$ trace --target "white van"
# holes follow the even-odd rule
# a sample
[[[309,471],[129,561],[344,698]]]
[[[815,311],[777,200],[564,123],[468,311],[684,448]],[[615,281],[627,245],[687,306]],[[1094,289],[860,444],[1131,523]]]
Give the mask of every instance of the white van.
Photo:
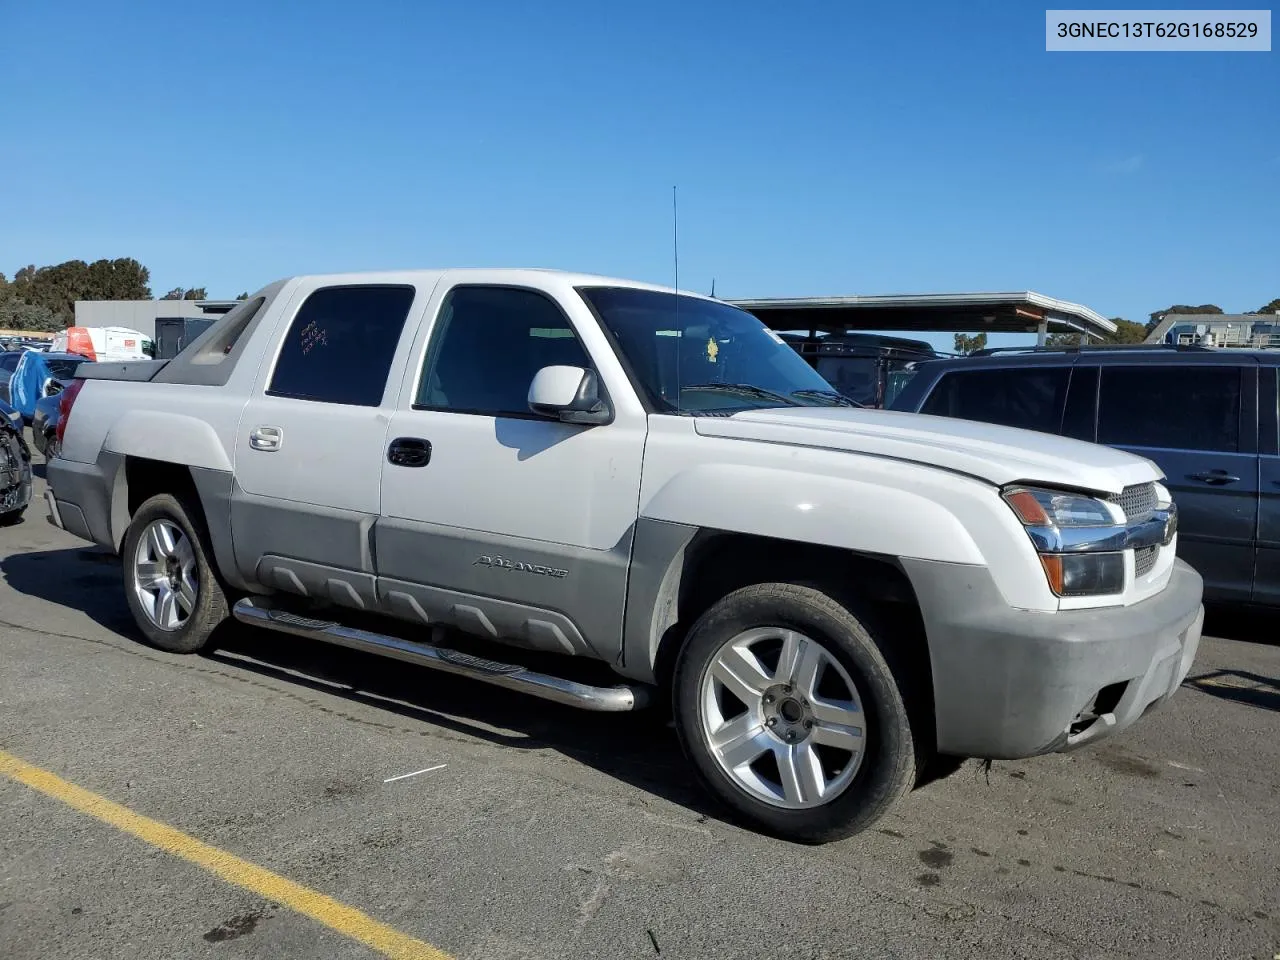
[[[79,354],[93,361],[123,361],[148,359],[154,356],[154,345],[152,339],[139,331],[123,327],[113,326],[109,327],[71,327],[55,335],[50,349],[54,352],[66,352]]]

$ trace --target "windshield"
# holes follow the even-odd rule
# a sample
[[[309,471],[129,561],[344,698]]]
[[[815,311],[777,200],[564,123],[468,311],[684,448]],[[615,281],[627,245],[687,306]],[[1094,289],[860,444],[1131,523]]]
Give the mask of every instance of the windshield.
[[[617,287],[587,287],[578,289],[614,339],[636,385],[659,412],[687,415],[718,414],[769,407],[850,405],[782,339],[749,313],[726,304],[666,292]]]

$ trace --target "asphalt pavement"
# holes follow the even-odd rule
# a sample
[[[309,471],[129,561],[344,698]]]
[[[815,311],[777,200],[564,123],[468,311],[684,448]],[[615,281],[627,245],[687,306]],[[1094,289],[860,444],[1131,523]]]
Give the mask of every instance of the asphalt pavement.
[[[1274,958],[1280,951],[1280,660],[1274,617],[1215,616],[1187,684],[1169,704],[1117,738],[1076,753],[982,767],[974,762],[914,793],[874,830],[818,849],[787,844],[735,826],[698,790],[671,731],[658,715],[592,715],[395,662],[231,625],[210,654],[183,657],[145,647],[130,623],[116,559],[49,526],[38,498],[24,524],[0,531],[0,950],[5,960],[442,956],[465,958],[1036,958]]]

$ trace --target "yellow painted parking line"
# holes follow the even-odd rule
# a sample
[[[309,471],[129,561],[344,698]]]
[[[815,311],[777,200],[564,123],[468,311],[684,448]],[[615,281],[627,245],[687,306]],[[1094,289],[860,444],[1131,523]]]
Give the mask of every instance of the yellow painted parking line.
[[[150,845],[196,865],[233,884],[301,913],[393,960],[452,960],[449,955],[425,942],[415,939],[319,892],[296,883],[241,858],[196,839],[172,827],[142,815],[0,750],[0,774],[129,834]]]

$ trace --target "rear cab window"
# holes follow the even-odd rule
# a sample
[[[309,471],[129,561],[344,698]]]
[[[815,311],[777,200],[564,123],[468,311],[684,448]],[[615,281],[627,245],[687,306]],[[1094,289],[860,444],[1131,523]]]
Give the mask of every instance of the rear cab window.
[[[283,341],[266,394],[272,396],[356,406],[380,406],[390,370],[415,293],[415,287],[400,285],[354,285],[322,288],[312,293],[298,310]]]

